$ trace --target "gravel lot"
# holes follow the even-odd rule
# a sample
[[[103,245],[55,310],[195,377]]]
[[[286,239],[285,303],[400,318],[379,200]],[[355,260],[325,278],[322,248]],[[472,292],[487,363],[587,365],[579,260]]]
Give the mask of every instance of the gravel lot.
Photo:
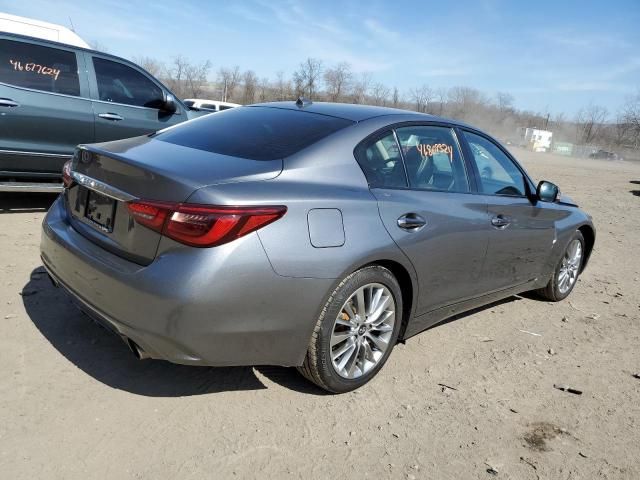
[[[42,273],[38,251],[41,220],[53,197],[0,194],[0,477],[8,479],[145,478],[312,478],[521,479],[639,479],[640,471],[640,380],[632,376],[640,371],[640,164],[570,159],[548,155],[515,152],[535,178],[553,180],[593,216],[599,234],[591,263],[569,300],[555,304],[527,297],[515,297],[434,328],[398,346],[377,379],[359,391],[339,396],[325,395],[302,379],[295,370],[271,367],[214,369],[178,366],[158,361],[136,361],[122,342],[81,315]],[[583,391],[580,396],[556,390],[553,384],[564,384]]]

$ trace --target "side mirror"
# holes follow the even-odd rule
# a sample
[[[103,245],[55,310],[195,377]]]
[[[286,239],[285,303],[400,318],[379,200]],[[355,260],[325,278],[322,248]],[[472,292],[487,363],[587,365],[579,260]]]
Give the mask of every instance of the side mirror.
[[[174,96],[165,92],[163,95],[163,101],[162,110],[168,113],[175,113],[177,110],[177,105]]]
[[[555,202],[557,199],[559,194],[559,190],[558,186],[550,182],[546,181],[540,181],[536,189],[537,197],[540,201],[547,202]]]

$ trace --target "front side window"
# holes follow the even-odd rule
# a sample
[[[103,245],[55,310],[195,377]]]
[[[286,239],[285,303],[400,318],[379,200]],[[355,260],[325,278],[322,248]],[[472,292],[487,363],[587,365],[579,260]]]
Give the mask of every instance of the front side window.
[[[20,87],[27,88],[53,93],[76,96],[80,96],[80,88],[76,56],[74,52],[17,41],[1,39],[0,44],[0,82]]]
[[[451,128],[435,126],[411,126],[399,128],[396,131],[405,159],[406,168],[410,189],[433,190],[455,192],[469,192],[469,186],[464,164],[456,138]]]
[[[525,196],[525,181],[522,173],[519,169],[497,145],[485,138],[470,132],[465,131],[464,135],[468,143],[473,154],[473,158],[480,176],[481,189],[483,193],[491,195]]]
[[[407,183],[401,156],[398,145],[392,132],[388,132],[374,140],[363,144],[357,148],[355,153],[356,158],[364,173],[371,188],[406,188]]]
[[[141,73],[130,67],[120,63],[100,58],[94,56],[93,61],[97,82],[99,99],[103,101],[150,108],[161,108],[163,104],[163,92],[158,86]]]

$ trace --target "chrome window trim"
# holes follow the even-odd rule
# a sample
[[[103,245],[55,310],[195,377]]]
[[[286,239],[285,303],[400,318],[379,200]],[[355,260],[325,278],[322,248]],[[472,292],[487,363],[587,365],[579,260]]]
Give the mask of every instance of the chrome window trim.
[[[123,202],[130,202],[138,199],[138,198],[125,192],[100,181],[75,171],[71,173],[74,180],[80,185],[84,186],[84,187],[102,194],[115,200]]]
[[[26,91],[31,92],[56,96],[74,99],[86,100],[87,101],[92,101],[92,98],[86,97],[79,95],[73,95],[63,94],[55,92],[52,92],[44,90],[40,90],[27,87],[20,86],[4,82],[0,82],[0,86],[1,85]]]
[[[19,155],[26,156],[52,157],[55,158],[68,158],[68,159],[72,158],[72,154],[57,154],[37,152],[25,151],[19,151],[0,149],[0,153],[3,154]]]

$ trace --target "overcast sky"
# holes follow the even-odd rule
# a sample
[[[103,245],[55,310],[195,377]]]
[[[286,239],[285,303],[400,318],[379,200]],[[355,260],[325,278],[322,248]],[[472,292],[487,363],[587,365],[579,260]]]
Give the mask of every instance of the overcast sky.
[[[111,53],[124,57],[147,56],[163,60],[182,54],[194,61],[211,60],[213,78],[218,67],[239,65],[243,69],[252,69],[261,77],[274,77],[279,70],[290,74],[308,56],[321,59],[326,66],[343,61],[349,62],[355,72],[371,72],[374,81],[397,87],[406,94],[411,87],[426,84],[434,88],[462,85],[477,88],[491,95],[498,91],[511,92],[518,108],[555,113],[563,111],[571,115],[590,102],[606,106],[613,116],[628,95],[640,88],[640,0],[579,1],[533,0],[528,2],[500,0],[414,1],[339,1],[307,2],[300,0],[201,1],[177,0],[134,1],[100,0],[0,0],[0,11],[70,26],[70,18],[77,33],[88,42],[97,42]]]

